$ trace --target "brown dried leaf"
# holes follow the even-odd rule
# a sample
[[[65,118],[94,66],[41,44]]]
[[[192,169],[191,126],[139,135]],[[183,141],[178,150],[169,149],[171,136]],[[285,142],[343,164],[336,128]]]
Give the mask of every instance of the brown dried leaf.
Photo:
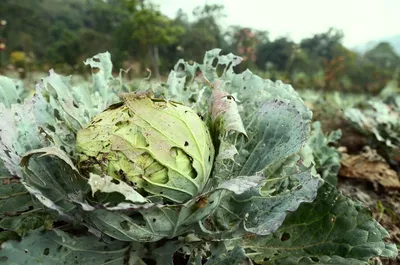
[[[340,176],[344,177],[361,179],[380,184],[385,188],[392,189],[400,189],[400,182],[399,178],[397,174],[379,154],[374,150],[367,147],[360,154],[356,155],[349,155],[345,153],[343,154],[341,164],[341,168],[339,172]]]

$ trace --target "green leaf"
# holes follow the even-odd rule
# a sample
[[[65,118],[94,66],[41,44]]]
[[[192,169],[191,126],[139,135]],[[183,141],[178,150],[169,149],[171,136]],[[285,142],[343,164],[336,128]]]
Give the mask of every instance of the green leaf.
[[[77,206],[74,202],[79,201],[83,202],[84,196],[90,188],[87,182],[83,179],[71,160],[65,153],[58,149],[53,147],[48,147],[31,151],[22,158],[21,163],[25,172],[24,185],[28,191],[32,194],[45,206],[56,211],[62,216],[73,219],[72,215],[77,210]]]
[[[15,216],[6,217],[0,220],[0,228],[17,232],[19,235],[23,235],[28,232],[42,227],[49,228],[53,225],[53,217],[39,208],[37,208],[34,210],[28,211]]]
[[[370,212],[359,203],[344,196],[331,185],[327,183],[319,189],[317,199],[311,203],[303,203],[296,212],[288,214],[282,226],[271,235],[251,237],[244,236],[233,239],[227,243],[231,246],[240,245],[245,249],[249,257],[259,264],[330,264],[344,265],[351,264],[358,265],[365,264],[371,257],[376,256],[395,258],[398,252],[394,244],[383,242],[389,236],[388,232],[377,222],[373,219]]]
[[[307,120],[303,120],[299,111],[292,105],[287,104],[281,101],[271,101],[263,104],[259,110],[254,115],[252,119],[246,126],[249,133],[249,141],[243,144],[243,149],[247,151],[248,155],[241,154],[240,160],[243,160],[241,166],[237,166],[240,171],[239,175],[250,175],[264,170],[275,163],[286,159],[290,156],[298,152],[307,140],[309,129],[309,125]]]
[[[151,251],[150,259],[151,258],[152,258],[156,260],[157,264],[170,265],[175,265],[173,259],[173,257],[180,248],[184,245],[183,242],[177,241],[168,241],[162,246]]]
[[[104,52],[106,53],[101,53],[96,55],[91,58],[88,58],[84,63],[85,65],[89,65],[92,69],[93,84],[95,88],[101,96],[102,99],[107,101],[112,99],[107,97],[111,96],[110,95],[110,91],[109,86],[113,83],[114,79],[112,74],[113,70],[113,66],[111,60],[111,56],[109,52]],[[105,109],[105,105],[97,107],[101,110]]]
[[[31,206],[33,209],[33,202],[30,194],[25,188],[18,178],[9,177],[0,177],[0,219],[13,214],[14,213],[27,211]]]
[[[20,238],[20,237],[16,232],[12,231],[1,231],[0,234],[0,245],[4,242],[8,241],[9,240],[19,240]]]
[[[26,173],[23,185],[45,206],[58,212],[61,217],[70,222],[82,222],[110,236],[123,241],[156,241],[165,237],[171,238],[184,233],[199,221],[205,218],[217,208],[225,192],[230,191],[238,194],[258,185],[263,178],[261,176],[233,179],[225,183],[215,190],[198,196],[184,204],[170,205],[164,205],[148,202],[143,204],[137,203],[133,204],[122,201],[112,201],[112,205],[108,206],[93,203],[93,198],[87,197],[90,187],[80,174],[66,154],[57,148],[49,147],[28,152],[21,161]],[[109,191],[118,191],[113,189],[115,184],[107,186]],[[118,210],[132,210],[136,211],[122,212]],[[206,201],[203,206],[202,200]]]
[[[139,260],[140,247],[120,242],[114,242],[111,244],[103,242],[93,236],[84,236],[74,237],[58,230],[43,232],[38,230],[30,233],[20,241],[10,240],[2,244],[0,252],[0,259],[4,265],[66,265],[83,264],[88,265],[111,264],[115,265],[138,264],[132,260]]]
[[[23,235],[29,231],[43,226],[48,227],[52,225],[52,219],[49,214],[45,212],[41,205],[35,202],[32,197],[18,178],[12,177],[0,176],[0,228],[18,233],[19,235]]]
[[[124,195],[125,199],[130,201],[134,203],[142,203],[149,202],[139,193],[130,186],[124,182],[118,182],[117,184],[112,182],[113,178],[108,176],[101,177],[98,175],[90,173],[90,177],[87,183],[91,186],[92,194],[99,191],[107,193],[117,192]]]
[[[206,265],[248,265],[246,264],[251,265],[252,263],[248,257],[247,257],[245,252],[244,249],[239,246],[237,246],[231,250],[224,253],[219,253],[210,258],[205,264]]]
[[[24,178],[19,166],[20,158],[27,152],[36,149],[49,146],[55,146],[66,152],[69,156],[74,156],[75,148],[75,138],[77,130],[88,123],[93,116],[98,114],[111,104],[119,101],[116,90],[120,89],[119,78],[111,79],[112,75],[110,66],[111,62],[109,54],[101,54],[90,60],[99,61],[95,66],[100,70],[92,75],[95,81],[92,87],[84,83],[79,86],[73,86],[71,78],[59,75],[51,70],[49,76],[43,78],[41,82],[36,86],[34,96],[20,104],[6,105],[0,100],[0,149],[0,158],[9,172],[22,178]]]
[[[349,108],[345,110],[344,114],[353,126],[363,133],[374,138],[376,142],[381,142],[386,147],[390,149],[396,149],[400,144],[400,118],[399,111],[400,107],[393,104],[386,104],[378,99],[374,99],[367,102],[367,106],[363,109],[353,108]]]
[[[332,144],[336,144],[339,139],[341,138],[342,134],[340,130],[334,131],[329,134],[325,136],[321,128],[321,122],[313,122],[313,128],[308,143],[317,171],[321,176],[325,180],[335,186],[336,186],[337,182],[337,176],[340,168],[340,164],[341,156],[339,151],[334,147],[330,146]]]
[[[294,172],[290,175],[281,178],[266,180],[266,183],[261,188],[253,188],[242,194],[234,196],[226,196],[221,203],[221,206],[203,223],[205,231],[212,237],[219,238],[229,238],[230,232],[236,230],[241,223],[245,231],[260,235],[267,235],[279,228],[288,212],[296,210],[302,202],[310,202],[314,200],[316,195],[315,191],[320,184],[320,179],[313,176],[311,172],[311,167],[300,172]],[[274,190],[267,191],[271,186]]]
[[[210,113],[212,125],[217,132],[222,136],[224,136],[232,131],[235,132],[241,133],[247,136],[242,120],[239,113],[238,106],[234,98],[228,93],[221,90],[221,82],[216,79],[210,101],[211,107]]]
[[[0,76],[0,102],[4,104],[6,107],[10,107],[11,105],[16,103],[21,100],[18,94],[17,89],[13,80],[4,76]]]
[[[172,238],[191,230],[193,225],[206,217],[217,208],[222,197],[224,190],[217,190],[212,193],[197,197],[182,205],[159,205],[155,204],[154,207],[149,208],[132,205],[132,209],[137,211],[124,213],[114,211],[99,209],[87,212],[88,220],[95,228],[110,236],[123,241],[129,241],[152,242],[157,241],[163,238]]]
[[[302,202],[310,202],[315,198],[322,179],[315,176],[311,164],[309,170],[300,169],[297,163],[301,164],[299,154],[309,137],[312,114],[292,87],[281,82],[273,82],[265,80],[248,70],[237,75],[233,68],[243,60],[233,54],[219,55],[221,49],[214,49],[206,53],[203,64],[190,64],[180,60],[175,67],[175,74],[169,78],[178,78],[179,88],[182,93],[192,93],[194,89],[200,83],[212,92],[209,109],[211,130],[216,147],[217,155],[210,181],[206,187],[211,190],[227,180],[241,176],[249,176],[263,175],[265,179],[259,187],[251,189],[243,194],[235,196],[230,193],[224,195],[221,206],[214,211],[212,216],[203,223],[203,230],[215,237],[236,229],[242,222],[247,231],[263,235],[271,233],[278,228],[285,218],[287,211],[295,211]],[[182,80],[191,80],[183,87]],[[222,67],[222,74],[218,69]],[[196,73],[200,69],[201,74]],[[192,78],[196,75],[200,78]]]
[[[146,204],[142,205],[138,204],[127,204],[125,209],[137,211],[132,213],[124,213],[115,211],[111,208],[106,208],[109,210],[99,209],[94,209],[86,213],[89,221],[97,229],[110,236],[123,241],[132,241],[130,240],[152,242],[157,241],[163,238],[172,238],[185,233],[193,229],[193,225],[204,219],[217,209],[223,197],[228,192],[241,193],[260,184],[261,176],[247,178],[245,177],[230,180],[223,184],[215,190],[198,196],[194,198],[185,204],[177,205]]]

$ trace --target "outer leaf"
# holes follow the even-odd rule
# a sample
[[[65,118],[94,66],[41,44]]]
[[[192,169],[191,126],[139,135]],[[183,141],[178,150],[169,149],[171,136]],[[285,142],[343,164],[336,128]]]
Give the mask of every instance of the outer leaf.
[[[0,76],[0,102],[4,104],[6,107],[10,107],[11,105],[16,103],[21,100],[19,97],[16,86],[15,85],[13,80],[4,76]]]
[[[215,49],[206,53],[203,64],[192,67],[187,63],[180,61],[175,68],[176,75],[170,76],[172,80],[175,76],[196,75],[195,70],[200,69],[204,77],[206,87],[214,83],[215,92],[211,102],[210,113],[215,131],[214,139],[219,138],[222,151],[220,157],[223,161],[218,161],[214,171],[214,176],[219,181],[235,176],[244,175],[251,175],[264,170],[268,166],[281,161],[298,152],[307,140],[311,119],[311,112],[307,109],[302,100],[292,87],[279,82],[275,83],[261,78],[248,71],[236,75],[232,68],[241,62],[241,58],[231,54],[218,56],[220,49]],[[249,136],[248,141],[239,137],[235,134],[226,134],[232,130],[241,133],[246,132]],[[221,75],[217,75],[217,68],[222,66],[226,67]],[[196,86],[196,82],[189,82],[186,90],[190,91],[192,86]],[[237,99],[226,102],[225,98]],[[218,64],[212,63],[216,60]],[[240,114],[240,118],[236,115]]]
[[[91,173],[88,182],[91,187],[92,193],[93,195],[97,191],[106,192],[108,193],[117,192],[125,196],[126,200],[129,200],[134,203],[144,203],[149,201],[146,199],[130,186],[124,182],[120,182],[117,184],[112,182],[113,178],[107,176],[101,177],[95,174]]]
[[[72,202],[79,201],[83,201],[84,196],[90,187],[80,175],[73,163],[65,153],[56,148],[49,147],[31,151],[24,156],[21,163],[25,168],[26,175],[24,180],[24,184],[28,191],[34,195],[41,203],[50,208],[57,211],[60,215],[72,219],[72,215],[78,206]]]
[[[71,222],[81,222],[85,220],[85,224],[95,228],[112,237],[125,241],[156,241],[166,237],[171,238],[190,230],[192,225],[205,218],[217,208],[224,193],[230,191],[241,193],[259,184],[262,177],[243,178],[229,181],[216,190],[193,199],[186,204],[161,206],[156,203],[150,204],[125,204],[126,208],[117,204],[124,202],[114,200],[109,202],[119,205],[114,210],[122,209],[135,210],[128,212],[113,211],[112,207],[104,206],[92,203],[93,198],[86,197],[90,187],[83,178],[65,153],[56,148],[49,147],[32,151],[26,154],[21,162],[25,169],[24,183],[28,190],[40,200],[45,206],[58,212],[62,217]],[[107,189],[102,191],[115,192],[127,195],[128,199],[137,200],[123,190],[114,189],[114,183],[108,183]]]
[[[49,214],[44,212],[41,205],[39,205],[32,200],[32,197],[18,178],[12,177],[0,176],[0,228],[17,232],[19,235],[23,235],[28,231],[44,226],[48,227],[52,224],[52,219]]]
[[[245,252],[243,248],[236,246],[236,247],[232,249],[232,250],[225,253],[219,253],[219,254],[212,257],[204,264],[206,265],[243,265],[250,265],[252,264],[251,260],[247,257]]]
[[[317,199],[313,203],[302,204],[296,212],[289,214],[281,227],[274,233],[267,236],[245,237],[232,240],[229,243],[232,247],[237,244],[243,247],[251,258],[260,264],[330,264],[345,265],[350,264],[359,265],[364,264],[373,256],[379,256],[395,258],[397,254],[397,250],[394,244],[385,243],[383,239],[389,236],[388,232],[372,218],[371,213],[360,204],[342,195],[331,185],[327,183],[319,190]]]
[[[151,256],[150,257],[156,260],[157,264],[170,265],[175,265],[173,259],[173,257],[178,250],[183,246],[183,243],[179,241],[167,241],[163,246],[156,249],[151,252]]]
[[[25,188],[20,182],[19,179],[4,176],[0,178],[0,220],[8,215],[12,215],[14,213],[23,212],[29,210],[29,208],[33,208],[33,202],[31,196]]]
[[[176,75],[170,75],[171,79],[178,77],[182,80],[184,75],[195,76],[197,69],[201,71],[202,80],[193,79],[187,85],[187,91],[191,91],[198,81],[212,91],[209,113],[213,136],[217,146],[218,154],[215,162],[211,180],[207,188],[217,187],[221,183],[229,179],[240,176],[251,176],[263,174],[265,178],[264,185],[260,190],[254,189],[250,192],[230,198],[231,194],[224,198],[221,206],[216,211],[213,217],[206,221],[214,224],[204,224],[212,235],[220,234],[214,232],[236,229],[241,222],[245,223],[245,228],[249,231],[263,235],[273,232],[283,221],[286,215],[286,211],[295,211],[301,202],[309,202],[314,199],[321,179],[314,177],[311,170],[296,173],[298,154],[306,143],[309,135],[312,114],[307,108],[300,97],[291,86],[278,82],[274,83],[255,75],[248,70],[240,74],[235,73],[233,67],[241,62],[241,58],[231,54],[219,55],[220,50],[216,49],[206,53],[203,64],[193,67],[181,60],[175,68]],[[222,74],[216,71],[223,66]]]
[[[249,133],[252,132],[249,141],[242,147],[249,152],[248,156],[244,155],[245,159],[239,174],[244,175],[250,175],[263,170],[274,163],[279,162],[298,152],[305,143],[307,139],[309,127],[308,122],[302,119],[300,112],[292,106],[280,101],[265,102],[260,109],[255,114],[252,120],[247,126]]]
[[[133,246],[119,242],[115,242],[112,244],[107,244],[98,240],[97,238],[89,236],[73,237],[63,232],[57,230],[54,232],[50,231],[46,232],[34,231],[20,241],[9,241],[2,244],[0,252],[0,259],[4,265],[66,265],[83,264],[88,265],[111,264],[115,265],[132,264],[138,263],[129,261],[134,259],[138,260],[140,253],[135,253],[136,257],[132,255]]]
[[[363,110],[355,108],[346,109],[345,114],[346,117],[358,130],[367,135],[372,136],[379,142],[381,142],[389,148],[397,148],[400,144],[400,117],[399,112],[400,106],[386,104],[378,100],[370,100],[367,107]]]
[[[0,234],[0,244],[2,244],[2,243],[12,239],[17,240],[19,240],[20,237],[19,236],[16,232],[12,231],[1,231]]]
[[[233,131],[247,135],[241,118],[239,113],[238,106],[233,97],[228,93],[221,90],[221,85],[219,80],[216,80],[213,90],[211,98],[210,113],[212,124],[214,128],[221,136],[229,133]]]
[[[277,230],[284,220],[288,211],[295,211],[302,202],[309,202],[313,201],[316,195],[314,192],[319,187],[320,180],[311,175],[311,167],[302,172],[294,173],[290,176],[285,177],[281,179],[272,179],[266,183],[264,187],[272,186],[276,189],[269,194],[264,194],[258,189],[253,189],[240,195],[229,197],[225,197],[221,204],[214,214],[204,223],[205,229],[211,230],[210,233],[212,237],[219,237],[230,238],[229,230],[235,230],[243,222],[244,228],[249,232],[260,235],[267,235]],[[289,178],[294,186],[289,186],[285,187],[284,179]],[[225,232],[217,233],[224,230]]]
[[[239,193],[257,185],[260,181],[250,181],[242,178],[242,183],[239,179],[236,183],[232,180],[224,185],[219,189],[199,196],[182,205],[165,206],[155,205],[155,207],[141,209],[140,207],[134,208],[137,211],[123,213],[98,209],[87,213],[88,221],[99,230],[108,235],[123,241],[143,241],[152,242],[157,241],[163,238],[172,238],[187,232],[193,230],[193,225],[203,220],[217,209],[223,197],[229,189]]]
[[[313,159],[316,165],[317,170],[323,179],[336,186],[337,182],[337,177],[340,167],[340,162],[341,156],[339,151],[335,148],[329,145],[336,143],[341,137],[341,131],[339,130],[331,132],[329,135],[325,136],[322,131],[320,122],[314,122],[313,125],[313,129],[310,137],[308,141],[308,144],[311,150]]]
[[[96,82],[92,88],[76,87],[72,85],[70,78],[61,76],[50,70],[50,75],[44,78],[36,87],[35,96],[31,99],[27,100],[22,104],[14,104],[9,108],[0,100],[0,142],[0,158],[10,173],[23,179],[23,175],[19,168],[19,163],[22,156],[29,151],[47,146],[53,145],[65,151],[69,155],[73,156],[75,148],[75,136],[76,132],[83,125],[87,124],[90,119],[101,111],[105,109],[108,105],[117,101],[116,91],[110,87],[111,79],[106,82]],[[109,55],[103,54],[99,54],[97,60],[100,60],[101,64],[96,66],[102,71],[93,74],[94,79],[109,78],[111,75],[111,70],[109,66],[111,63]]]

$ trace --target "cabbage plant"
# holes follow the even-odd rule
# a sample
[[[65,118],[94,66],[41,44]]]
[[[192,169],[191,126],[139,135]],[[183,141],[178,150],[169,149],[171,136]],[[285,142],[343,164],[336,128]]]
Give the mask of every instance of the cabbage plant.
[[[375,256],[395,258],[397,254],[396,246],[387,242],[388,232],[376,222],[362,205],[345,197],[317,173],[325,171],[316,167],[313,148],[324,141],[314,140],[309,144],[312,113],[290,85],[263,79],[249,71],[235,73],[234,69],[243,59],[232,54],[220,55],[219,48],[206,52],[203,63],[190,63],[180,59],[170,73],[166,83],[150,83],[144,80],[138,88],[129,86],[122,78],[113,76],[110,53],[99,54],[85,61],[92,70],[92,83],[73,84],[71,77],[58,75],[53,70],[37,84],[32,99],[23,99],[18,96],[15,85],[9,81],[0,83],[6,93],[1,94],[0,111],[0,213],[1,240],[0,260],[5,264],[230,264],[363,264]],[[317,164],[322,167],[337,160],[321,159]]]

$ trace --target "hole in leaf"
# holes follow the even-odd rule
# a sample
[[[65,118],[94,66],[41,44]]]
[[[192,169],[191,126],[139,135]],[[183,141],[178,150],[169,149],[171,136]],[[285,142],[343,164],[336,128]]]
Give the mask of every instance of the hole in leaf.
[[[221,76],[224,74],[226,68],[226,64],[219,64],[217,67],[216,71],[218,76],[220,77]]]
[[[267,257],[266,257],[262,260],[265,261],[269,261],[271,259]]]
[[[143,260],[144,264],[151,265],[157,265],[157,263],[154,259],[146,258],[141,259]]]
[[[101,70],[97,67],[92,67],[92,73],[94,74],[96,74]]]
[[[281,237],[280,239],[282,242],[286,241],[290,239],[290,234],[286,232],[284,232]]]
[[[93,61],[98,62],[100,62],[100,59],[98,58],[93,58]]]
[[[11,158],[10,153],[10,151],[8,150],[3,150],[6,155],[10,158]]]
[[[73,101],[73,105],[75,108],[79,108],[79,107],[75,101]]]
[[[46,256],[49,255],[50,249],[49,248],[45,248],[43,254],[44,255]]]
[[[310,259],[314,262],[319,262],[319,258],[315,257],[310,257]]]
[[[226,71],[231,68],[232,64],[232,62],[229,62],[226,68],[225,69]]]
[[[212,67],[215,67],[213,68],[217,67],[219,59],[218,61],[218,58],[214,58],[212,62]]]
[[[48,123],[47,128],[53,132],[57,131],[56,130],[55,127],[49,124]]]
[[[57,118],[55,119],[62,120],[59,112],[58,109],[54,109],[53,115]]]
[[[112,179],[111,182],[115,184],[119,184],[120,182],[120,181],[116,179]],[[116,172],[117,174],[119,173],[117,172]]]
[[[227,99],[230,100],[234,100],[235,102],[235,98],[233,96],[229,95],[227,95]]]
[[[120,223],[121,228],[126,231],[129,231],[130,229],[130,227],[128,221],[124,221]]]
[[[186,148],[189,144],[187,141],[185,141],[184,145]]]
[[[177,68],[178,71],[184,71],[185,69],[185,65],[182,63],[180,63]]]
[[[176,157],[178,154],[177,148],[176,147],[172,147],[170,150],[170,154],[172,157]]]
[[[152,221],[155,222],[156,222],[156,218],[153,218]]]

